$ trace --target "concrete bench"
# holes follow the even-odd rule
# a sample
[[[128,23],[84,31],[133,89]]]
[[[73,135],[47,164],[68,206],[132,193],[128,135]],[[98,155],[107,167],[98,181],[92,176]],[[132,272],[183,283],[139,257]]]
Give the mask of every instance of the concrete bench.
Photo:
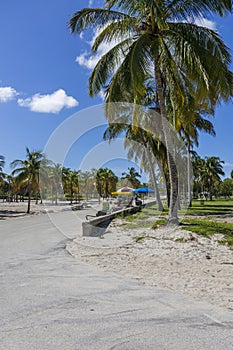
[[[112,220],[117,217],[122,216],[126,216],[130,214],[134,214],[141,210],[141,207],[137,206],[131,206],[133,207],[125,208],[109,213],[105,215],[99,216],[97,216],[82,223],[82,228],[83,236],[95,237],[103,235],[107,227],[111,221]],[[143,203],[143,207],[148,207],[152,206],[156,204],[155,200],[152,201],[144,204]],[[88,219],[91,216],[87,216]]]
[[[138,207],[129,207],[131,208],[126,208],[104,215],[95,217],[86,221],[82,223],[82,228],[83,236],[89,236],[94,237],[102,235],[105,231],[111,220],[119,216],[123,216],[123,217],[129,214],[133,214],[140,210],[140,208]]]

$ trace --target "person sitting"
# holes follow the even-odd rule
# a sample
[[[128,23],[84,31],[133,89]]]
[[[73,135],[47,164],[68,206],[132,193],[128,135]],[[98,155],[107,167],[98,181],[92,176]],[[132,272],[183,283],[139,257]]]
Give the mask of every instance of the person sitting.
[[[142,206],[142,202],[138,197],[136,194],[135,199],[135,205],[141,207]]]

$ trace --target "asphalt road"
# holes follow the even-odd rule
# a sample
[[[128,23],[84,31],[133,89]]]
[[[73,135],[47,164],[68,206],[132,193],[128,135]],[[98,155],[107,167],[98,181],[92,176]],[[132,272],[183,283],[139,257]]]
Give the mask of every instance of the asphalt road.
[[[80,228],[74,216],[64,212],[47,215],[28,217],[0,221],[0,316],[0,349],[9,350],[51,350],[79,349],[92,350],[105,349],[185,350],[198,349],[233,350],[233,314],[205,303],[200,303],[171,291],[147,287],[135,280],[110,273],[103,272],[95,267],[86,265],[70,256],[65,249],[66,242],[80,233]]]

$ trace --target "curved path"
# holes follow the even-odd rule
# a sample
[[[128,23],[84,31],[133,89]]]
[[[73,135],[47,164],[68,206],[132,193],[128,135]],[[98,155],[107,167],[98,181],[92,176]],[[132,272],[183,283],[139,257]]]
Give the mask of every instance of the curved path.
[[[0,324],[0,349],[9,350],[67,349],[78,350],[103,350],[107,349],[142,350],[175,350],[204,349],[232,350],[233,338],[233,314],[204,303],[200,303],[170,291],[147,287],[132,279],[101,271],[95,267],[86,265],[70,256],[65,249],[67,241],[80,234],[80,228],[74,216],[67,212],[44,215],[0,221],[0,309],[1,313]],[[61,223],[63,234],[54,226],[53,222]]]

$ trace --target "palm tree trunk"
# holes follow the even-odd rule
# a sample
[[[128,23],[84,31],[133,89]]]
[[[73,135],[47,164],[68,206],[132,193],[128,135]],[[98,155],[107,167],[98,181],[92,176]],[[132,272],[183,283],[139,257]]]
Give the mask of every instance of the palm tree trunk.
[[[170,187],[170,199],[169,212],[168,223],[174,224],[178,224],[179,220],[178,219],[178,178],[176,165],[173,156],[173,148],[170,131],[167,115],[165,104],[161,73],[159,69],[155,62],[155,76],[157,88],[157,91],[162,119],[162,124],[164,135],[164,139],[166,147],[168,167],[169,171]]]
[[[29,191],[28,196],[28,202],[27,213],[30,214],[30,210],[31,200],[31,191]]]
[[[188,206],[191,207],[192,207],[192,202],[191,185],[191,168],[190,151],[190,147],[188,147],[188,157],[187,168],[188,184],[188,190],[187,188],[188,194]]]
[[[74,203],[73,202],[73,185],[71,181],[70,190],[70,204]]]
[[[159,191],[156,177],[154,171],[153,163],[152,162],[151,155],[146,145],[144,145],[146,152],[149,165],[151,178],[152,180],[153,186],[155,190],[155,191],[157,206],[158,211],[163,211],[164,209],[163,205],[161,200]]]

